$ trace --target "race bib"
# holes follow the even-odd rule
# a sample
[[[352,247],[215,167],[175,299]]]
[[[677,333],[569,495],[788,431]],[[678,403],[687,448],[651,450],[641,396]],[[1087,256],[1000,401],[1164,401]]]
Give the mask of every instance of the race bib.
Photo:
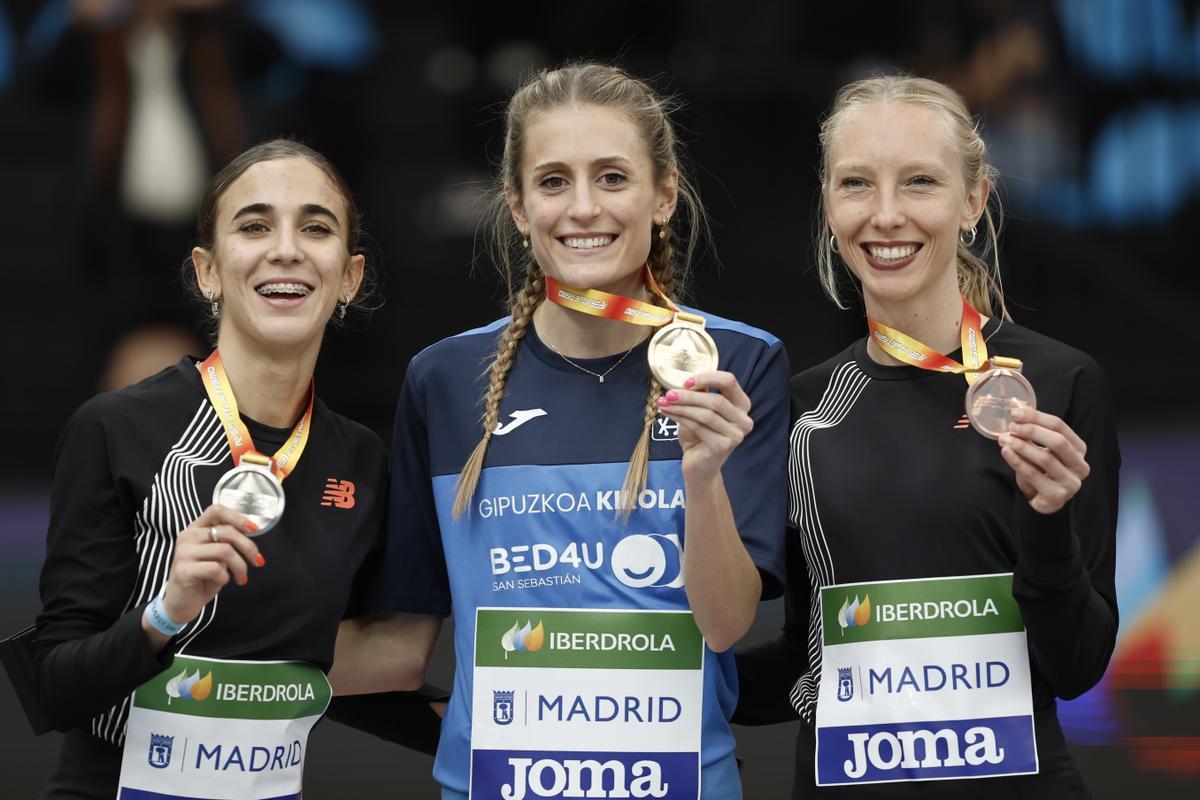
[[[300,797],[304,757],[308,734],[327,708],[332,694],[325,674],[314,666],[292,662],[247,662],[219,660],[176,655],[170,668],[135,690],[123,750],[118,800],[163,800],[202,797],[212,800],[289,800]]]
[[[704,641],[690,613],[681,611],[479,608],[476,615],[472,719],[470,796],[476,800],[577,797],[698,798],[703,692]]]
[[[821,589],[822,665],[816,715],[816,783],[824,785],[999,776],[1038,772],[1026,632],[1012,590],[1012,574],[994,575],[835,585]]]

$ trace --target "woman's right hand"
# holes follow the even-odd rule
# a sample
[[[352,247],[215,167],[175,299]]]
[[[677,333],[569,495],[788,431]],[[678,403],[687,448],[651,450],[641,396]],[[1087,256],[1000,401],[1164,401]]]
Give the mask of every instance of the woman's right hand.
[[[195,619],[201,611],[232,578],[238,585],[248,584],[250,563],[260,568],[266,563],[256,544],[245,534],[257,532],[258,526],[244,515],[225,507],[213,504],[177,536],[173,561],[163,595],[164,610],[171,620],[179,624],[185,624]]]

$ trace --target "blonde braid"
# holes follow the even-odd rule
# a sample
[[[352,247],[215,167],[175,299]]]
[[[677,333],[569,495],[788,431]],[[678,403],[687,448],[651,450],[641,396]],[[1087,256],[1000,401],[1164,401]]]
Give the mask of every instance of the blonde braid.
[[[490,369],[490,384],[485,400],[485,411],[483,417],[483,435],[464,465],[457,481],[453,515],[457,519],[467,510],[477,487],[488,445],[499,420],[499,408],[508,375],[515,361],[519,343],[526,333],[534,311],[544,296],[544,283],[540,269],[532,262],[528,269],[522,291],[511,305],[512,312],[510,321],[499,341],[496,354]]]
[[[644,412],[643,427],[630,459],[620,497],[621,515],[627,517],[637,506],[637,499],[646,487],[648,479],[649,445],[651,430],[658,411],[657,401],[664,389],[652,375]],[[675,282],[673,263],[673,251],[669,236],[665,239],[657,239],[650,255],[650,267],[664,294],[671,298]],[[657,304],[662,305],[661,299],[656,296],[652,299]]]

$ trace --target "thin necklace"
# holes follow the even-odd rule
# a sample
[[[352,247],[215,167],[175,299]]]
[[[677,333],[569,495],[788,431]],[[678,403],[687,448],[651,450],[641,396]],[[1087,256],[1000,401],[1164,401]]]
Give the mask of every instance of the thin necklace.
[[[605,382],[605,377],[609,374],[629,356],[633,350],[637,348],[641,343],[641,338],[636,342],[611,365],[602,373],[598,373],[583,366],[574,361],[563,354],[547,341],[542,339],[546,346],[567,363],[581,371],[596,377],[601,384]]]

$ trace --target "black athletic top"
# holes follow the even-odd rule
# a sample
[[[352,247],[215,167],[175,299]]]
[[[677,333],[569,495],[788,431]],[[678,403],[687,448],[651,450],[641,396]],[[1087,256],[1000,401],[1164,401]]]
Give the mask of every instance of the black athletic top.
[[[36,644],[37,690],[41,707],[54,728],[67,732],[59,763],[44,792],[49,797],[114,797],[131,691],[169,666],[174,653],[220,658],[302,660],[329,671],[339,620],[364,608],[357,592],[367,584],[368,555],[382,545],[387,479],[386,453],[380,440],[372,431],[330,411],[319,399],[315,403],[308,445],[285,482],[286,508],[279,524],[256,541],[267,562],[262,569],[251,567],[247,586],[230,583],[157,655],[139,622],[145,605],[162,589],[172,560],[175,536],[211,504],[214,484],[233,465],[228,442],[192,359],[185,359],[139,384],[90,399],[71,417],[56,450],[46,559],[40,582],[43,605]],[[244,419],[258,451],[273,454],[291,432]]]
[[[1021,358],[1042,410],[1063,418],[1086,443],[1091,472],[1076,496],[1058,514],[1040,515],[1024,499],[996,443],[976,433],[963,418],[966,384],[962,377],[908,366],[883,366],[868,358],[864,337],[835,357],[792,378],[793,422],[790,439],[787,620],[781,639],[740,652],[741,701],[734,721],[754,725],[801,717],[794,797],[914,797],[971,795],[975,797],[1074,798],[1089,795],[1070,758],[1055,712],[1055,697],[1074,698],[1101,679],[1114,646],[1117,626],[1114,568],[1119,456],[1110,391],[1100,367],[1086,354],[1013,323],[992,319],[983,327],[990,355]],[[814,717],[821,664],[818,587],[844,583],[1014,572],[1014,594],[1027,629],[1040,774],[1034,776],[882,784],[818,789],[814,787]]]

